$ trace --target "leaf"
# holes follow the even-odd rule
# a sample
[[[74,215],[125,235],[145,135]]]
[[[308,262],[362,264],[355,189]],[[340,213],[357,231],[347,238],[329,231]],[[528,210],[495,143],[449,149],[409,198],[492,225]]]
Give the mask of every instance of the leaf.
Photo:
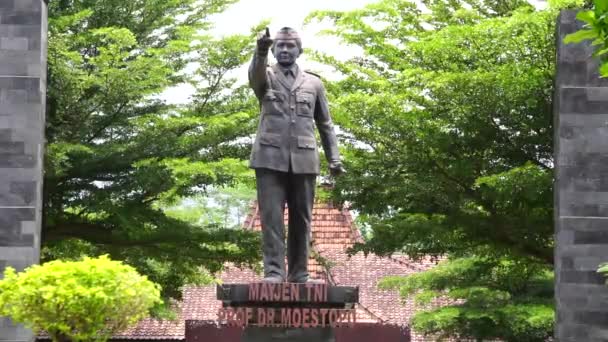
[[[571,34],[568,34],[564,39],[564,43],[568,44],[573,43],[579,43],[585,40],[595,39],[598,35],[598,31],[595,29],[587,29],[583,30],[580,30]]]
[[[599,57],[604,55],[608,53],[608,47],[601,49],[596,51],[595,53],[594,51],[594,56]]]
[[[604,13],[608,12],[608,1],[604,0],[594,0],[594,4],[596,12],[597,13]]]
[[[600,73],[601,77],[608,77],[608,62],[604,62],[601,66],[599,72],[600,70]]]
[[[590,25],[591,25],[595,24],[596,20],[596,17],[594,12],[592,11],[581,11],[577,13],[576,18],[577,19],[581,21],[585,22]]]

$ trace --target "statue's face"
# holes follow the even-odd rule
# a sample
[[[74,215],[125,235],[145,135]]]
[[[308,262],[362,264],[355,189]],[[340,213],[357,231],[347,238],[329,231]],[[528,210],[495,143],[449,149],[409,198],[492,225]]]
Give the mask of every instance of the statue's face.
[[[300,50],[295,40],[276,40],[274,46],[273,50],[273,54],[277,60],[278,63],[283,66],[289,66],[293,64],[300,55]]]

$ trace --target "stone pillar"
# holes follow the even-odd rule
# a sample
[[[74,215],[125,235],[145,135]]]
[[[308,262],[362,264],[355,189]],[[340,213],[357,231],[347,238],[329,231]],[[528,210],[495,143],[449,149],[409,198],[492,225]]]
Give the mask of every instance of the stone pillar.
[[[8,265],[20,270],[39,261],[42,198],[41,194],[44,142],[46,78],[47,4],[42,0],[0,0],[0,272]],[[33,341],[33,336],[31,332],[13,324],[9,319],[0,318],[0,341]]]
[[[596,272],[599,264],[608,261],[608,79],[599,79],[598,64],[592,57],[593,48],[587,43],[563,45],[564,36],[581,28],[583,24],[575,19],[576,11],[563,11],[558,21],[558,61],[555,103],[555,159],[556,163],[555,204],[556,244],[555,254],[556,294],[557,313],[556,340],[562,342],[587,342],[608,340],[608,287],[603,276]]]

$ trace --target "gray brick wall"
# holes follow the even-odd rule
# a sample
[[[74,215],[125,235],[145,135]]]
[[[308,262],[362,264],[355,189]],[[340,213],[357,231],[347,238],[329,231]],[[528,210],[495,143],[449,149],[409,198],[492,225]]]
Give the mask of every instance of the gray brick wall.
[[[587,43],[568,45],[562,43],[564,36],[581,28],[582,24],[575,19],[576,11],[563,11],[558,22],[558,65],[555,101],[555,145],[556,167],[555,202],[556,245],[555,258],[557,316],[556,337],[559,342],[608,341],[608,288],[603,277],[595,272],[599,264],[608,261],[608,79],[600,79],[598,73],[598,63],[591,58],[593,48]]]
[[[44,136],[44,114],[46,91],[46,46],[47,20],[46,5],[43,0],[0,0],[0,272],[8,265],[20,270],[39,260],[41,211],[42,164]],[[9,319],[0,318],[0,341],[33,341],[33,336],[29,331],[12,323]]]

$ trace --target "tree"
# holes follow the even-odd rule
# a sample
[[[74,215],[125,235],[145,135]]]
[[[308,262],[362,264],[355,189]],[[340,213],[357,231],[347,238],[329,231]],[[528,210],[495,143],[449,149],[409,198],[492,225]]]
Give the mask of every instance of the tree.
[[[96,259],[86,258],[81,261],[53,261],[45,264],[32,266],[21,273],[16,273],[14,269],[9,267],[4,271],[4,279],[0,280],[0,313],[24,324],[36,332],[45,331],[56,342],[81,341],[105,341],[114,333],[124,330],[146,316],[150,308],[161,303],[159,287],[137,273],[135,269],[120,262],[110,260],[106,255]]]
[[[333,66],[346,77],[328,87],[333,95],[333,117],[343,132],[345,163],[349,172],[337,182],[335,194],[339,200],[348,201],[372,231],[368,241],[353,250],[380,254],[405,253],[414,258],[430,255],[448,257],[442,266],[426,274],[386,279],[382,287],[399,289],[405,297],[421,291],[422,304],[442,296],[454,299],[454,304],[439,308],[427,307],[413,318],[414,328],[423,333],[467,339],[502,339],[508,341],[545,341],[553,332],[552,274],[553,256],[553,145],[552,102],[555,65],[555,22],[560,8],[578,5],[573,1],[551,1],[547,10],[537,10],[525,1],[423,0],[424,9],[415,1],[383,0],[359,10],[349,12],[323,11],[314,13],[307,19],[330,19],[336,28],[325,31],[363,49],[363,56],[341,61],[324,54],[316,54],[319,60]]]
[[[247,138],[254,128],[256,107],[245,87],[234,87],[234,81],[226,77],[227,73],[243,64],[249,57],[253,36],[233,36],[218,40],[206,35],[211,16],[222,11],[237,0],[175,0],[165,1],[143,0],[57,0],[49,3],[49,20],[47,141],[44,189],[43,260],[106,254],[135,267],[161,286],[165,297],[179,297],[183,284],[204,282],[207,273],[219,270],[226,261],[242,264],[256,262],[259,257],[259,239],[255,233],[193,223],[168,215],[165,209],[185,197],[203,195],[209,190],[237,184],[250,173],[244,161],[248,144]],[[191,103],[181,106],[168,105],[159,98],[163,90],[184,83],[196,84],[197,93]]]
[[[186,198],[175,206],[165,210],[168,215],[196,224],[203,225],[213,225],[236,229],[241,229],[245,218],[249,213],[251,209],[251,204],[255,197],[255,189],[248,184],[240,184],[232,188],[210,189],[207,195]]]
[[[600,58],[602,62],[600,66],[600,75],[603,77],[608,77],[608,2],[603,0],[593,0],[593,9],[582,11],[577,14],[577,19],[578,19],[586,23],[586,28],[580,30],[565,37],[564,42],[567,43],[579,43],[586,40],[591,40],[592,44],[598,46],[593,56]]]

